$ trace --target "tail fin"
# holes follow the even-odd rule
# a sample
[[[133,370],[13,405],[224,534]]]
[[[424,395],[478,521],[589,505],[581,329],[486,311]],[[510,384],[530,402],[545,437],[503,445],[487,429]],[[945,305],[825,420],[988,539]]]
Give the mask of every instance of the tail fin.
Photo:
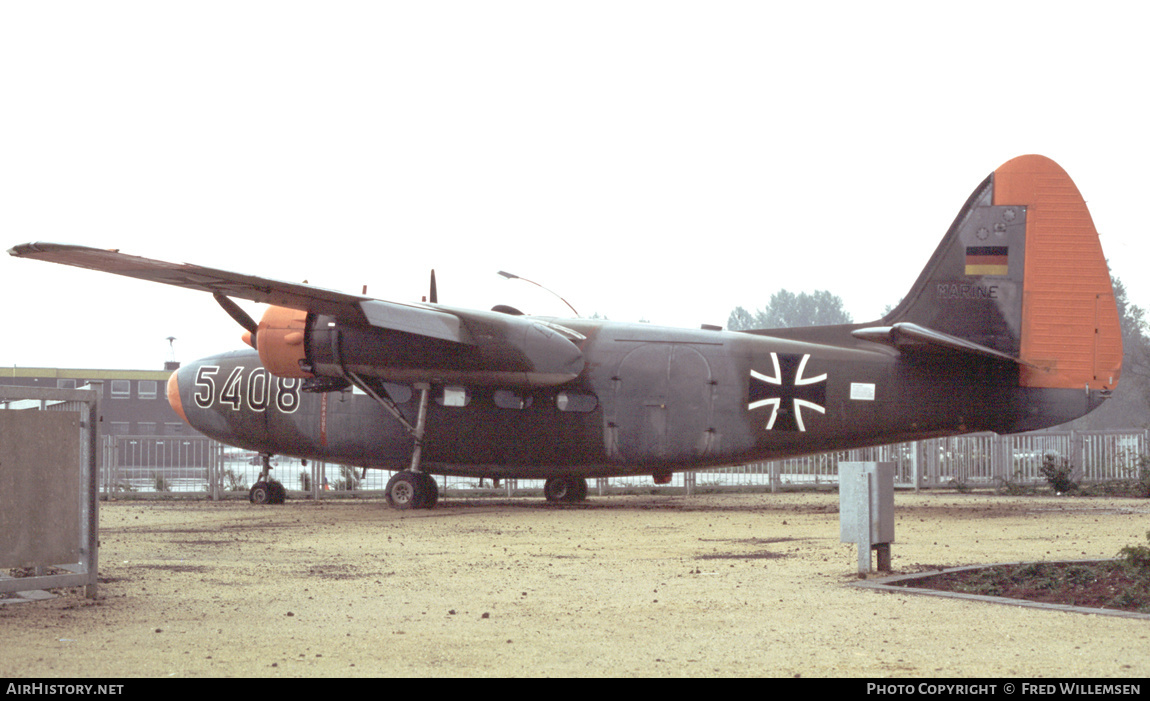
[[[883,319],[884,327],[855,331],[856,336],[900,345],[944,347],[952,351],[979,353],[1013,359],[1021,365],[1020,387],[1110,390],[1117,386],[1121,372],[1123,352],[1119,318],[1109,272],[1092,219],[1077,188],[1062,168],[1044,156],[1029,155],[1016,158],[999,167],[972,193],[903,303]]]

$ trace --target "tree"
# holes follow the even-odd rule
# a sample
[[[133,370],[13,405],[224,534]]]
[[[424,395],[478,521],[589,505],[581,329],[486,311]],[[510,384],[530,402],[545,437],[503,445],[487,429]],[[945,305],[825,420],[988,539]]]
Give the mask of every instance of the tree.
[[[767,306],[752,313],[739,305],[729,315],[727,326],[729,330],[740,330],[841,324],[852,323],[852,317],[844,310],[842,298],[821,289],[810,294],[803,292],[797,294],[781,289],[772,295]]]
[[[1085,429],[1150,427],[1150,324],[1146,319],[1146,310],[1129,302],[1124,284],[1117,278],[1112,276],[1112,283],[1119,315],[1124,351],[1121,380],[1111,399],[1097,410],[1067,425],[1068,428]]]

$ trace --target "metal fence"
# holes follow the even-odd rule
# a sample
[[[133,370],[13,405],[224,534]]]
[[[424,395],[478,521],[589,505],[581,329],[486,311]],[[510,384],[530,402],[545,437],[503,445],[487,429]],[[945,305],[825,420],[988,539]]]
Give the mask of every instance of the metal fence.
[[[754,464],[737,465],[675,474],[669,484],[655,486],[649,476],[619,477],[596,481],[591,487],[601,493],[620,489],[653,488],[683,489],[753,487],[777,489],[837,485],[839,461],[894,461],[896,484],[901,487],[994,486],[1005,484],[1033,485],[1045,483],[1040,470],[1044,459],[1066,459],[1074,469],[1074,479],[1084,484],[1136,478],[1150,436],[1146,430],[1109,430],[1105,431],[1049,431],[1014,435],[976,434],[820,454]],[[245,492],[257,480],[261,467],[259,454],[226,446],[203,436],[120,436],[104,437],[101,488],[105,494],[176,493],[222,498],[228,493]],[[310,492],[317,497],[330,493],[382,491],[393,472],[307,462],[279,456],[273,458],[272,476],[291,490]],[[476,478],[439,476],[440,490],[492,490],[492,481]],[[543,480],[508,480],[498,488],[507,493],[542,489]]]

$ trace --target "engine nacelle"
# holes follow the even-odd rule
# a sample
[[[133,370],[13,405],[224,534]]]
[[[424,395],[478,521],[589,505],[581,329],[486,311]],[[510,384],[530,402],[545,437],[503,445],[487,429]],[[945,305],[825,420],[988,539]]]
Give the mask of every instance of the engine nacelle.
[[[585,367],[582,353],[576,343],[584,338],[578,333],[543,320],[491,312],[471,312],[458,342],[369,324],[344,324],[332,316],[275,306],[268,308],[258,325],[256,344],[262,364],[274,376],[289,378],[346,378],[348,373],[398,382],[451,382],[529,387],[552,386],[575,379]]]
[[[306,311],[275,306],[271,306],[266,311],[259,322],[256,338],[256,344],[261,362],[267,371],[276,376],[288,378],[309,378],[314,376],[300,366],[307,363],[306,343],[308,315]]]

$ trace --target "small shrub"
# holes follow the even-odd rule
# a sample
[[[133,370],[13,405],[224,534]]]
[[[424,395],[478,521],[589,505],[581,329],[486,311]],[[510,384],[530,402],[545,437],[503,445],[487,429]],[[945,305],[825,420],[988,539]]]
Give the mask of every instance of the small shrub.
[[[1039,471],[1054,490],[1059,494],[1063,494],[1077,488],[1077,482],[1073,480],[1073,468],[1067,458],[1052,453],[1048,453],[1043,456],[1043,462]]]
[[[1139,457],[1138,475],[1136,486],[1140,496],[1144,498],[1150,498],[1150,456],[1143,455]]]
[[[971,487],[964,481],[957,478],[952,478],[947,484],[957,490],[960,493],[965,494],[971,492]]]
[[[1150,546],[1144,545],[1132,545],[1123,547],[1119,552],[1119,556],[1126,568],[1138,577],[1150,578]],[[1150,541],[1150,530],[1147,533],[1147,540]]]
[[[1001,495],[1019,496],[1024,495],[1031,495],[1035,493],[1034,488],[1026,485],[1015,479],[1008,479],[997,477],[994,479],[995,485],[995,493]]]
[[[225,487],[229,491],[248,491],[248,486],[242,475],[237,474],[233,468],[227,468],[221,473]]]
[[[355,474],[355,469],[350,467],[341,465],[340,470],[341,478],[335,481],[334,489],[344,491],[353,491],[359,488],[360,478]]]

